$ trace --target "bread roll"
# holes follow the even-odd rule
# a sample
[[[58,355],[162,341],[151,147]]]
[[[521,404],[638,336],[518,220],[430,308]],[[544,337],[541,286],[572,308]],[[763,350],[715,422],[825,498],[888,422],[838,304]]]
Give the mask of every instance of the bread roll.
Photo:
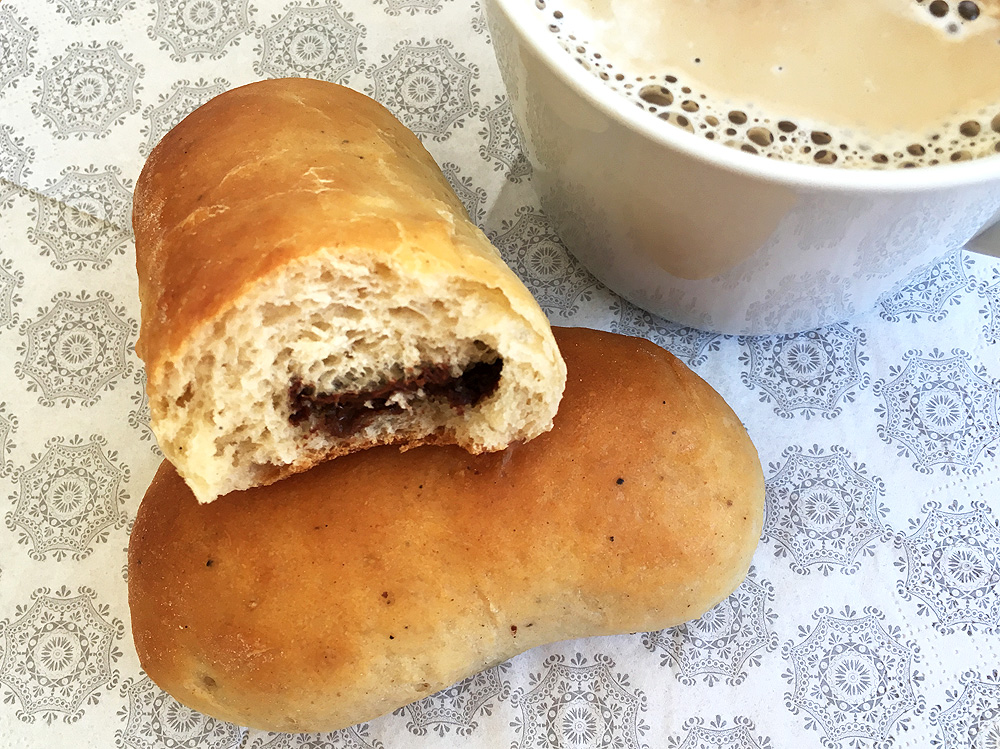
[[[567,389],[552,431],[525,445],[515,444],[503,452],[473,456],[454,447],[421,447],[404,453],[382,447],[342,457],[271,486],[234,494],[203,507],[167,462],[163,463],[140,505],[129,548],[129,596],[134,640],[142,667],[158,685],[191,708],[242,725],[287,732],[327,731],[363,722],[425,696],[536,645],[569,638],[658,629],[698,617],[738,587],[748,569],[762,526],[764,482],[757,454],[738,418],[712,389],[666,351],[644,340],[580,329],[555,329],[570,371]]]
[[[137,351],[145,362],[152,428],[163,451],[202,502],[237,489],[266,484],[326,459],[378,444],[457,444],[471,452],[494,451],[549,430],[564,385],[565,369],[545,317],[535,300],[476,226],[419,140],[378,103],[349,89],[321,80],[266,80],[227,92],[194,111],[165,137],[152,152],[136,185],[133,215],[142,321]]]

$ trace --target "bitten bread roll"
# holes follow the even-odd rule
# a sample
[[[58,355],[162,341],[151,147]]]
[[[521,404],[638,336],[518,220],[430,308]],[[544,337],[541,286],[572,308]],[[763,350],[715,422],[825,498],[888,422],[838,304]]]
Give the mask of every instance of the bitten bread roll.
[[[747,572],[762,526],[764,482],[756,451],[739,420],[717,393],[670,354],[645,340],[580,329],[555,329],[570,372],[567,389],[552,431],[525,445],[515,444],[503,452],[472,456],[454,447],[422,447],[403,453],[384,446],[342,457],[271,486],[234,494],[202,507],[167,462],[163,463],[140,506],[129,546],[129,597],[133,635],[141,666],[157,685],[191,708],[242,725],[287,732],[327,731],[372,719],[535,646],[568,638],[659,629],[698,617],[734,590]]]
[[[549,430],[564,386],[565,369],[545,317],[532,296],[476,226],[419,140],[378,103],[349,89],[319,80],[289,79],[258,82],[220,95],[189,115],[154,148],[137,182],[133,213],[142,322],[137,351],[145,362],[152,428],[163,451],[201,502],[231,491],[272,482],[323,460],[377,444],[457,444],[471,452],[494,451]]]

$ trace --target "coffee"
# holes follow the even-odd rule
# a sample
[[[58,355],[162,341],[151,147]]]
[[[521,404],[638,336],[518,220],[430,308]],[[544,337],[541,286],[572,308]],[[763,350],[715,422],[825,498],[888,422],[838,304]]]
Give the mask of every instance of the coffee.
[[[913,167],[967,160],[1000,152],[1000,0],[769,0],[536,0],[537,7],[566,50],[594,75],[650,113],[686,130],[743,150],[782,160],[865,168]]]

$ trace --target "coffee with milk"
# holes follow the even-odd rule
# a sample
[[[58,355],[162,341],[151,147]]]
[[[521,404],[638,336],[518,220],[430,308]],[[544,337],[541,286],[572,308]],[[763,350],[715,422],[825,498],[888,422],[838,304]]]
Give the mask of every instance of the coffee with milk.
[[[1000,153],[1000,0],[630,0],[535,0],[565,49],[602,81],[654,115],[702,137],[775,159],[859,168],[880,168],[926,166],[978,158]]]

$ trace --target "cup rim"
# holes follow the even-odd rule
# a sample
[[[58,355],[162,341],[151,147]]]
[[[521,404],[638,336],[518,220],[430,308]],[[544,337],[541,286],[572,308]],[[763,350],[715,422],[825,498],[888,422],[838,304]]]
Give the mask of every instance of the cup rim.
[[[856,192],[912,193],[973,185],[1000,179],[1000,154],[959,162],[907,169],[855,169],[788,162],[746,153],[721,143],[714,142],[659,121],[640,108],[622,106],[622,95],[603,85],[560,46],[552,33],[543,25],[529,22],[539,8],[533,3],[526,10],[523,0],[490,0],[503,12],[509,22],[555,75],[605,115],[657,144],[664,145],[717,167],[759,179],[808,189]]]

